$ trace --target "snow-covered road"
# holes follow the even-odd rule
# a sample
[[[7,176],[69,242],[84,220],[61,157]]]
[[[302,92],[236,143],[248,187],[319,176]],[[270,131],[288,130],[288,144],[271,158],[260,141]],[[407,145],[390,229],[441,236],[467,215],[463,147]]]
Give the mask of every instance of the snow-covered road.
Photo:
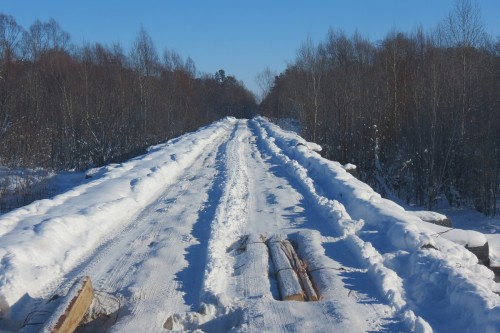
[[[259,118],[248,120],[226,119],[151,149],[148,154],[121,164],[97,169],[92,180],[52,199],[39,201],[0,217],[0,330],[38,331],[53,307],[54,295],[65,293],[80,276],[90,276],[97,295],[93,310],[108,315],[91,321],[79,331],[144,332],[189,331],[199,329],[206,332],[367,332],[449,332],[500,332],[500,298],[492,272],[477,263],[477,258],[462,247],[430,232],[418,218],[380,196],[350,175],[337,163],[322,159],[315,151],[318,147]],[[321,299],[316,302],[281,301],[275,270],[267,254],[267,245],[257,240],[279,233],[291,240],[300,256],[307,262],[309,274]]]

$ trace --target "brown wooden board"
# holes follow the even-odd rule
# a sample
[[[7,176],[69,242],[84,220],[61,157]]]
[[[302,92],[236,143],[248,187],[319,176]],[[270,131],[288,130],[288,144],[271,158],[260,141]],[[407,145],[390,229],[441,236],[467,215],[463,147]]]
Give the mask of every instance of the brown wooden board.
[[[59,306],[43,327],[42,332],[61,333],[67,333],[74,332],[79,325],[92,303],[94,297],[94,293],[90,277],[82,277],[73,285],[67,294],[62,300]]]

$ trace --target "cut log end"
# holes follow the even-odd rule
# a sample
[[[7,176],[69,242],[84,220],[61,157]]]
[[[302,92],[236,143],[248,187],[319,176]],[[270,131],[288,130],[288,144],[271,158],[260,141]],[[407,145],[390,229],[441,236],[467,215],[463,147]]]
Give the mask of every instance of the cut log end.
[[[304,297],[302,293],[298,294],[288,295],[283,298],[284,301],[305,301]]]
[[[46,325],[42,331],[55,333],[70,332],[74,332],[81,322],[84,316],[88,310],[94,298],[94,293],[91,281],[89,277],[84,277],[75,283],[68,293],[56,312],[54,313],[52,318],[49,318],[48,325]]]

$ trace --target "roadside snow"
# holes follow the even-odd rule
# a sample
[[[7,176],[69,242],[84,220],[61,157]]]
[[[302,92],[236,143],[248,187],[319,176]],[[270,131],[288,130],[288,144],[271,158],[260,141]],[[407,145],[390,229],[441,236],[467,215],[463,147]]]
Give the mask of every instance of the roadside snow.
[[[486,237],[487,238],[489,243],[490,257],[490,266],[493,267],[500,267],[500,234],[487,234]]]

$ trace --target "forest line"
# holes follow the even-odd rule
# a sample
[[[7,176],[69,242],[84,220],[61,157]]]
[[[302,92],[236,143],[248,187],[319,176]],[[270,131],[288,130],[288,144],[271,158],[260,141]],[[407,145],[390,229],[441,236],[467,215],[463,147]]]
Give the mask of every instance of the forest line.
[[[260,106],[260,112],[272,118],[295,118],[300,120],[302,136],[323,146],[326,157],[345,163],[356,163],[361,178],[386,196],[396,196],[410,204],[415,204],[432,209],[441,202],[446,201],[453,206],[471,206],[486,214],[496,214],[500,187],[500,41],[485,33],[479,9],[470,1],[458,1],[454,9],[435,30],[426,32],[421,28],[410,34],[393,30],[381,41],[373,42],[356,33],[349,36],[341,31],[330,30],[325,40],[317,44],[308,39],[298,50],[296,58],[284,72],[274,77],[268,72],[260,78],[267,78],[268,93]]]
[[[143,152],[146,147],[180,135],[225,116],[248,117],[254,113],[257,106],[253,94],[233,77],[220,70],[213,74],[199,74],[191,57],[184,60],[176,51],[165,49],[161,57],[146,30],[141,29],[128,55],[119,44],[108,46],[97,43],[78,46],[71,44],[70,36],[53,20],[46,22],[36,21],[26,30],[19,26],[13,17],[0,13],[0,165],[11,167],[42,167],[57,170],[80,170],[113,162],[119,162]]]
[[[393,29],[383,40],[374,42],[356,33],[349,36],[339,30],[330,30],[324,41],[315,44],[309,39],[299,48],[295,59],[279,76],[268,70],[258,76],[266,91],[259,106],[254,97],[236,78],[220,70],[213,74],[200,74],[191,58],[185,60],[174,51],[166,48],[160,56],[148,32],[141,28],[128,54],[119,44],[107,45],[97,43],[75,46],[69,36],[53,19],[47,22],[35,21],[26,31],[10,16],[0,13],[0,165],[9,168],[64,170],[80,170],[121,161],[144,152],[146,147],[180,135],[225,116],[247,118],[259,113],[272,118],[294,118],[300,121],[302,136],[321,145],[327,158],[357,165],[360,178],[387,196],[395,196],[407,202],[432,209],[444,201],[453,206],[471,206],[486,214],[497,214],[500,185],[500,40],[485,33],[479,9],[470,1],[460,0],[450,14],[432,31],[424,31],[422,27],[408,34]],[[0,184],[1,195],[9,184]]]

